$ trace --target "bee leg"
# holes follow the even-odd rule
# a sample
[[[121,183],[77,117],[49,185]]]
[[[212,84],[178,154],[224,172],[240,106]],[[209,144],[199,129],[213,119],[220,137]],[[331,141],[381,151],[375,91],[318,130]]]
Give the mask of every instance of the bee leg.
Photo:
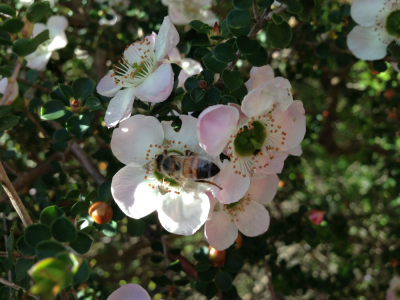
[[[185,155],[188,156],[189,156],[194,154],[195,153],[189,150],[185,150]]]
[[[217,187],[221,190],[222,190],[222,188],[213,182],[204,180],[195,180],[195,182],[206,183],[213,185]]]
[[[166,156],[168,154],[168,150],[166,149],[164,149],[163,152]]]

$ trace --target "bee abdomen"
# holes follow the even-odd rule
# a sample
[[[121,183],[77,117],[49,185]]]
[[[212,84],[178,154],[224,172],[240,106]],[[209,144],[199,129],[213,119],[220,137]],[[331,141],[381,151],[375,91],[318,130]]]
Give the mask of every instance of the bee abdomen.
[[[196,176],[197,174],[197,179],[204,179],[212,177],[219,173],[220,171],[219,167],[215,164],[207,160],[198,159],[197,165]]]

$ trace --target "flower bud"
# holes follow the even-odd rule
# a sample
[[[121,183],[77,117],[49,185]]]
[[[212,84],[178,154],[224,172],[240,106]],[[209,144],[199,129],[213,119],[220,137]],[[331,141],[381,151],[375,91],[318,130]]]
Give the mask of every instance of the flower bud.
[[[81,102],[79,100],[74,99],[70,101],[72,102],[71,103],[70,105],[73,111],[76,112],[80,110],[81,106]]]
[[[214,267],[220,267],[224,265],[226,258],[226,250],[220,251],[217,250],[211,246],[209,246],[209,263]]]
[[[98,224],[104,224],[110,222],[113,216],[113,211],[112,207],[108,204],[107,203],[98,201],[92,204],[89,209],[89,214],[92,219]]]
[[[242,247],[243,242],[243,238],[241,233],[239,231],[238,236],[235,242],[236,242],[236,249],[238,249]]]
[[[309,211],[309,217],[310,221],[316,225],[320,225],[324,218],[325,212],[323,211],[321,211],[313,209]]]
[[[204,89],[207,87],[207,82],[204,80],[202,80],[198,82],[198,86],[199,88]]]

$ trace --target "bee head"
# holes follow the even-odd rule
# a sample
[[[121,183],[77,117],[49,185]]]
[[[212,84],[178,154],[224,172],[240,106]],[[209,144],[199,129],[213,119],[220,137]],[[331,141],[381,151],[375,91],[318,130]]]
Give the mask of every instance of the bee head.
[[[156,166],[158,171],[161,171],[161,165],[164,158],[164,154],[159,154],[158,156],[157,154],[155,161],[156,159]]]

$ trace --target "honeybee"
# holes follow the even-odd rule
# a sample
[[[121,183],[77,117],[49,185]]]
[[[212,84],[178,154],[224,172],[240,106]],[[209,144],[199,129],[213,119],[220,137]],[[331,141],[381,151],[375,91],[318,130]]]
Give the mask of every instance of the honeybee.
[[[187,182],[207,183],[216,186],[222,190],[218,185],[211,181],[205,180],[216,175],[220,172],[220,168],[214,163],[196,153],[186,150],[185,155],[181,155],[165,150],[162,154],[157,155],[155,159],[155,169],[160,173],[175,180],[183,188],[184,183]]]

